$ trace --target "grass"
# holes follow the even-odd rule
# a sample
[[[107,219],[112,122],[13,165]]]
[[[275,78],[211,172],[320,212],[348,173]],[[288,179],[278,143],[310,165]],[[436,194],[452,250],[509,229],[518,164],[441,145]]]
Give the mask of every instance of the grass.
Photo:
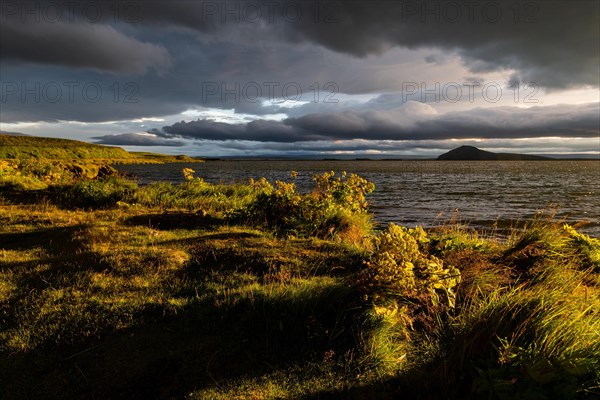
[[[183,155],[172,156],[145,152],[134,152],[130,153],[118,147],[99,145],[67,139],[25,136],[0,135],[0,185],[4,191],[12,190],[20,193],[24,190],[44,190],[59,184],[68,185],[75,183],[82,185],[87,184],[78,182],[81,178],[93,179],[111,176],[121,176],[119,172],[110,165],[115,164],[138,164],[183,163],[202,162],[202,160]],[[72,194],[65,197],[67,201],[76,197]],[[95,185],[87,183],[88,187]]]
[[[9,160],[44,160],[59,161],[75,163],[79,162],[99,164],[130,163],[155,163],[178,162],[196,162],[200,160],[184,155],[173,156],[147,152],[128,152],[117,146],[107,146],[67,139],[27,136],[0,135],[0,159]]]
[[[3,392],[7,398],[40,397],[55,398],[77,397],[80,390],[103,387],[101,393],[111,398],[141,387],[123,388],[128,382],[151,380],[149,369],[166,357],[182,364],[183,387],[201,386],[212,381],[206,369],[209,362],[212,376],[243,375],[252,371],[268,371],[270,366],[309,358],[306,354],[325,352],[331,347],[343,348],[350,339],[335,322],[346,313],[344,301],[351,293],[337,272],[359,257],[348,247],[311,239],[290,241],[277,239],[266,233],[248,228],[222,226],[212,230],[162,229],[128,222],[139,215],[116,211],[76,212],[31,208],[24,212],[12,212],[12,222],[18,229],[2,233],[2,352],[9,357],[2,360],[3,382],[10,382]],[[105,387],[103,374],[118,370],[119,380]],[[14,366],[34,359],[40,369],[25,371]],[[17,206],[4,206],[2,214],[16,211]],[[71,219],[74,224],[59,228]],[[77,367],[83,372],[70,375]],[[43,219],[50,213],[53,221]]]
[[[406,398],[429,399],[583,399],[600,397],[600,242],[549,216],[540,216],[508,235],[481,234],[463,225],[448,224],[429,231],[399,229],[365,232],[368,222],[350,218],[340,225],[357,223],[358,236],[335,228],[326,236],[300,230],[309,222],[303,209],[291,209],[301,217],[299,227],[278,224],[280,220],[253,221],[244,210],[256,210],[256,199],[274,199],[254,185],[211,185],[193,177],[181,185],[158,183],[139,188],[124,179],[114,178],[49,182],[44,190],[4,185],[0,202],[0,391],[2,399],[154,399],[389,399]],[[301,198],[289,185],[276,194],[276,207],[302,207],[316,196]],[[340,206],[328,196],[326,188],[319,194],[332,208],[311,218],[327,218]],[[32,177],[27,170],[4,172],[15,184]],[[342,192],[347,189],[342,179],[333,185]],[[379,291],[373,282],[393,290]],[[359,208],[349,215],[365,215]],[[393,263],[384,252],[393,252]],[[453,301],[444,296],[451,289]]]
[[[65,160],[78,159],[127,159],[132,157],[129,153],[122,149],[117,147],[105,146],[65,139],[39,137],[25,136],[0,135],[0,159],[28,159],[32,158],[37,159]]]

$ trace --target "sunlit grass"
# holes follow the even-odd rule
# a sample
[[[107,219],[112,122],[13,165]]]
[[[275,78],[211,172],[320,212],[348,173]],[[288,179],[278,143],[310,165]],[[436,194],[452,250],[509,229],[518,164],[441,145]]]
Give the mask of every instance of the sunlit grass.
[[[394,398],[584,398],[600,393],[600,242],[549,216],[540,216],[506,234],[481,233],[462,224],[450,223],[429,231],[401,229],[384,247],[371,230],[368,213],[348,214],[335,221],[342,229],[310,234],[303,210],[295,210],[299,226],[279,225],[280,219],[252,221],[244,211],[257,201],[253,185],[211,185],[193,177],[181,185],[161,183],[122,192],[129,183],[95,180],[78,186],[56,185],[57,192],[18,191],[0,201],[0,376],[3,398],[154,398],[227,399],[335,398],[339,399]],[[277,206],[292,207],[310,203],[287,185]],[[367,268],[373,268],[389,290],[377,292],[363,280]],[[66,198],[82,191],[90,196],[83,205]],[[413,275],[399,275],[398,264],[413,271]]]

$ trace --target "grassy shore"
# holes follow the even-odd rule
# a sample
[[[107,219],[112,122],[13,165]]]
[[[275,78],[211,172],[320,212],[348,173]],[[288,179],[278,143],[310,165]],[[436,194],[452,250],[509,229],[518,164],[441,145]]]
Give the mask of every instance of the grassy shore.
[[[148,152],[128,152],[121,148],[113,146],[107,146],[67,139],[41,137],[4,135],[0,134],[0,159],[23,160],[62,161],[82,161],[98,163],[154,163],[177,162],[192,162],[203,161],[184,155],[174,156]]]
[[[35,190],[46,189],[52,186],[72,184],[82,178],[92,179],[120,175],[111,165],[116,164],[151,164],[204,162],[202,159],[194,158],[184,155],[168,155],[146,152],[128,152],[118,147],[98,145],[74,140],[40,137],[4,135],[0,134],[0,184],[6,189],[11,187],[18,190]]]
[[[297,193],[291,176],[288,182],[271,183],[263,179],[235,185],[211,185],[184,169],[185,184],[156,183],[143,187],[117,176],[88,179],[74,176],[49,178],[5,160],[0,171],[0,387],[1,399],[425,399],[518,399],[594,398],[600,395],[600,242],[549,216],[541,216],[506,237],[482,236],[468,227],[452,223],[430,231],[393,226],[374,228],[366,203],[374,185],[355,175],[325,173],[316,177],[313,193]],[[48,173],[64,174],[59,166]]]

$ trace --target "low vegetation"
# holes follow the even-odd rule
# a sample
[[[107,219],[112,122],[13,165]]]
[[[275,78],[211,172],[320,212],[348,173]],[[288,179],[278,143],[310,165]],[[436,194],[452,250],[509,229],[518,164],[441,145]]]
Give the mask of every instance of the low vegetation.
[[[26,136],[0,135],[0,184],[6,185],[12,183],[20,189],[46,189],[50,184],[65,183],[72,183],[81,178],[93,178],[119,174],[109,165],[118,163],[137,164],[170,163],[181,162],[190,163],[203,161],[183,155],[174,156],[143,152],[128,152],[118,147],[100,145],[65,139]]]
[[[392,225],[375,229],[366,204],[373,184],[355,175],[328,173],[314,176],[314,189],[306,194],[296,191],[293,172],[288,182],[269,182],[264,179],[231,185],[207,184],[189,168],[182,171],[187,180],[180,184],[159,182],[141,187],[126,178],[108,174],[92,178],[67,172],[58,161],[0,161],[0,397],[4,399],[172,399],[481,399],[584,399],[600,395],[600,241],[544,214],[508,235],[482,236],[465,226],[449,225],[430,230]]]
[[[118,147],[104,146],[73,140],[65,139],[25,136],[0,135],[0,159],[42,159],[49,160],[100,159],[126,159],[135,158],[129,153]]]

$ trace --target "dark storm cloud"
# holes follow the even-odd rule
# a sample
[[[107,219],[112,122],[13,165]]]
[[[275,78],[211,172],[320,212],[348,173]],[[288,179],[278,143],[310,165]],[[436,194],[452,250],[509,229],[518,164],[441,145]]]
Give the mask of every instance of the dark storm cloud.
[[[558,88],[587,84],[598,85],[598,5],[597,1],[557,2],[552,1],[512,2],[454,2],[401,0],[397,1],[304,2],[190,1],[84,2],[102,7],[101,17],[93,21],[78,8],[72,21],[68,12],[57,22],[19,12],[19,1],[3,1],[0,41],[2,84],[19,89],[0,105],[2,122],[70,120],[92,122],[172,115],[197,107],[226,109],[255,116],[285,112],[290,118],[283,123],[256,121],[235,129],[212,122],[197,122],[191,135],[201,132],[208,137],[249,137],[253,140],[271,139],[281,142],[367,136],[366,131],[371,128],[381,137],[411,136],[415,131],[388,111],[405,103],[400,92],[402,81],[412,80],[416,70],[428,60],[431,64],[422,69],[434,71],[423,75],[429,88],[442,78],[441,72],[459,55],[474,75],[507,68],[517,70],[506,73],[509,85],[534,81],[539,86]],[[203,83],[229,84],[273,82],[298,82],[303,89],[305,106],[264,106],[266,90],[256,103],[215,95],[206,97]],[[389,93],[365,104],[311,102],[311,84],[339,83],[339,94]],[[420,121],[418,135],[436,134],[454,123],[453,127],[472,133],[461,121],[441,123]],[[88,101],[81,91],[89,83],[101,85],[103,92],[99,101]],[[55,102],[45,97],[47,85],[56,83],[63,89],[62,98]],[[23,82],[30,89],[40,82],[41,100],[23,92]],[[69,101],[65,82],[78,81],[74,101]],[[255,19],[243,11],[250,4],[258,5],[261,16]],[[282,11],[302,7],[301,17],[295,20]],[[457,5],[460,19],[451,22],[449,3]],[[34,1],[28,3],[65,5],[74,3]],[[136,86],[136,92],[124,88],[130,82]],[[423,49],[418,52],[403,51],[398,48]],[[132,92],[135,102],[123,101]],[[114,7],[122,9],[117,16]]]
[[[181,147],[185,145],[184,141],[171,140],[146,134],[130,133],[107,135],[91,138],[96,140],[96,143],[108,145],[112,145],[123,146],[127,145],[136,146],[162,146]]]
[[[507,69],[518,70],[520,80],[535,82],[542,86],[558,88],[581,85],[598,85],[599,78],[598,23],[600,16],[600,4],[593,0],[570,1],[539,1],[523,2],[406,0],[394,1],[347,1],[303,2],[281,0],[265,3],[245,1],[209,2],[149,2],[140,7],[140,22],[170,24],[204,32],[217,32],[218,36],[242,27],[267,32],[274,39],[294,42],[311,41],[334,51],[361,57],[382,53],[396,46],[411,48],[435,48],[458,53],[474,73],[479,73]],[[439,63],[445,56],[438,54],[429,57],[429,62]]]
[[[3,122],[72,120],[90,122],[121,120],[131,118],[166,116],[201,107],[206,108],[233,109],[238,113],[260,115],[282,112],[278,106],[264,106],[260,99],[254,102],[245,101],[244,97],[238,100],[232,95],[220,95],[225,91],[239,86],[238,94],[243,92],[247,82],[258,82],[266,99],[270,96],[265,82],[276,82],[275,97],[281,97],[284,84],[299,82],[303,92],[302,100],[309,101],[313,98],[310,87],[315,81],[316,66],[323,69],[327,75],[321,79],[324,83],[333,79],[334,72],[316,60],[317,49],[313,46],[303,51],[291,50],[283,44],[256,48],[254,44],[216,43],[199,43],[191,36],[172,33],[163,37],[173,59],[173,66],[162,76],[147,74],[139,76],[125,76],[110,74],[101,74],[87,70],[37,64],[19,65],[0,62],[2,102],[1,118]],[[84,92],[86,85],[100,85],[102,93],[97,100],[89,101]],[[206,95],[206,84],[218,86],[218,93]],[[72,102],[69,96],[69,82],[80,82],[75,88]],[[56,102],[54,98],[56,84],[63,94]],[[94,98],[95,90],[91,87],[90,93]],[[255,96],[250,90],[248,96]]]
[[[150,67],[160,74],[170,67],[171,61],[168,51],[162,46],[139,41],[120,32],[110,25],[82,23],[37,23],[27,24],[8,22],[2,24],[0,31],[0,50],[3,60],[16,60],[46,64],[58,64],[78,68],[88,68],[103,71],[130,74],[143,74]]]
[[[471,70],[476,73],[493,71],[506,68],[518,70],[522,80],[536,82],[542,86],[558,88],[584,84],[598,85],[600,63],[598,46],[600,5],[597,1],[572,1],[494,2],[490,1],[474,2],[419,1],[404,0],[395,2],[387,1],[363,2],[359,1],[339,2],[335,10],[335,22],[316,24],[304,19],[299,24],[291,24],[291,29],[301,37],[321,44],[333,50],[359,56],[382,52],[394,46],[404,46],[409,48],[432,47],[458,52]],[[428,62],[439,62],[441,56],[430,56]]]
[[[582,105],[562,105],[524,109],[505,107],[490,109],[477,109],[464,112],[455,112],[446,114],[439,118],[428,120],[419,127],[423,135],[438,138],[471,138],[475,137],[490,138],[520,138],[557,136],[562,137],[598,137],[600,133],[600,103]]]
[[[64,10],[58,24],[32,21],[32,17],[18,12],[27,7],[20,4],[64,4],[57,2],[6,2],[2,13],[8,22],[3,24],[2,56],[32,61],[138,73],[151,66],[161,69],[169,66],[166,51],[159,46],[134,40],[103,24],[126,24],[135,29],[145,26],[160,29],[171,26],[201,33],[204,40],[229,38],[259,43],[273,41],[298,43],[310,41],[334,51],[360,57],[383,53],[394,47],[416,48],[434,48],[458,53],[475,74],[511,68],[519,72],[512,80],[530,81],[546,87],[559,88],[582,85],[598,85],[599,77],[598,25],[600,5],[596,0],[564,1],[535,1],[525,2],[405,0],[393,1],[311,1],[303,2],[283,0],[268,2],[236,0],[232,1],[167,1],[131,2],[91,2],[100,9],[99,18],[92,23],[80,8],[74,11]],[[428,56],[428,62],[439,63],[445,58],[443,53]],[[294,57],[291,52],[278,57]],[[246,62],[251,58],[241,56]],[[94,25],[86,29],[82,25]],[[114,9],[121,9],[116,15]]]
[[[171,66],[172,61],[168,50],[162,45],[139,40],[126,34],[143,32],[146,26],[150,31],[165,30],[169,24],[200,32],[215,32],[222,23],[219,15],[211,12],[213,5],[221,2],[209,1],[127,1],[95,0],[83,2],[62,2],[50,0],[19,1],[6,0],[0,3],[0,49],[3,61],[16,61],[67,66],[122,74],[144,74],[149,67],[161,74]]]
[[[169,2],[153,1],[142,4],[138,10],[140,24],[156,23],[176,25],[201,32],[225,36],[234,31],[244,30],[244,36],[253,36],[252,32],[262,32],[273,40],[298,42],[311,41],[334,51],[361,57],[382,53],[396,46],[411,48],[435,48],[458,53],[473,72],[477,73],[508,69],[518,70],[520,80],[535,82],[542,86],[560,88],[585,84],[598,85],[599,77],[598,25],[600,4],[593,0],[570,1],[537,1],[525,2],[405,0],[395,1],[338,1],[304,2],[281,0],[271,2],[237,1],[179,1]],[[445,58],[443,54],[429,55],[429,62],[442,63]]]
[[[178,137],[191,139],[222,140],[245,140],[267,142],[291,142],[325,140],[328,139],[327,136],[314,135],[310,133],[278,121],[260,120],[255,120],[245,124],[230,124],[221,122],[217,122],[209,119],[199,119],[199,120],[187,122],[181,122],[162,128],[162,135],[169,137]],[[160,130],[155,133],[161,134]]]
[[[600,135],[599,104],[577,105],[563,105],[531,108],[501,107],[490,109],[481,108],[460,112],[451,112],[444,114],[431,114],[426,106],[412,102],[396,110],[359,112],[349,111],[336,114],[311,114],[296,118],[289,118],[282,121],[269,121],[259,120],[244,124],[229,124],[205,120],[178,123],[165,127],[156,133],[169,137],[212,140],[239,140],[269,142],[300,142],[326,140],[349,140],[354,139],[377,140],[440,140],[454,138],[517,138],[558,136],[563,137],[594,137]]]

